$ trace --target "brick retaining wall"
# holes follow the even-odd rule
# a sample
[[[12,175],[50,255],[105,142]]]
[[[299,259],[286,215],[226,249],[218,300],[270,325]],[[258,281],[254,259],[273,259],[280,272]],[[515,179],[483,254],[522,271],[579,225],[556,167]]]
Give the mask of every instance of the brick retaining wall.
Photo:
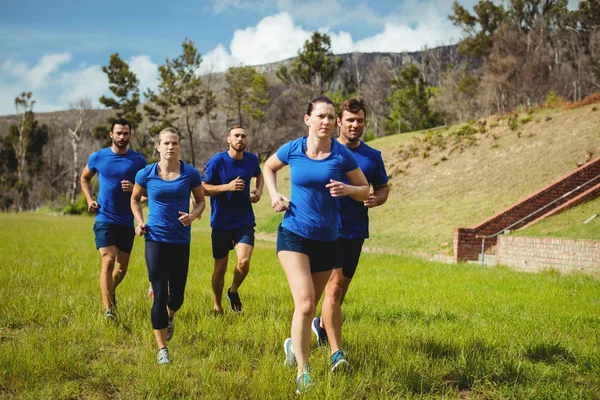
[[[516,230],[541,217],[545,217],[554,210],[570,202],[569,206],[573,206],[586,200],[590,200],[598,195],[599,190],[592,190],[590,196],[585,195],[576,200],[577,197],[589,191],[593,186],[600,187],[597,179],[592,184],[574,191],[569,196],[561,197],[565,194],[577,188],[586,182],[600,175],[600,157],[593,160],[551,184],[510,207],[500,212],[473,228],[456,228],[454,235],[454,258],[456,262],[461,261],[476,260],[481,252],[481,246],[482,240],[476,236],[486,236],[493,235],[522,219],[553,201],[559,200],[542,211],[524,220],[510,230]],[[486,250],[496,245],[496,237],[486,239],[485,244]]]
[[[564,273],[583,272],[600,273],[600,241],[553,238],[545,238],[499,235],[496,255],[498,264],[529,272],[537,272],[547,269],[554,269]]]

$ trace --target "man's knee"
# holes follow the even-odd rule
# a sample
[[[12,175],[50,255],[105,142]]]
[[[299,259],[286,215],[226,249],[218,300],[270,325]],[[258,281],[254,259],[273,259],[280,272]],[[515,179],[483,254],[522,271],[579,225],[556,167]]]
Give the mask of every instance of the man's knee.
[[[220,259],[215,259],[214,268],[214,273],[219,275],[223,275],[224,276],[227,270],[228,259],[227,258],[224,258]]]
[[[245,257],[238,260],[236,268],[241,272],[246,273],[249,271],[250,263],[250,259],[249,257]]]

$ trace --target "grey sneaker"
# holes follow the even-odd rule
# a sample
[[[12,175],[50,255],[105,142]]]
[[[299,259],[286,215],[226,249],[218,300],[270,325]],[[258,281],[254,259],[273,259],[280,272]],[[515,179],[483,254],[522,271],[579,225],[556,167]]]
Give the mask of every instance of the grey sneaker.
[[[345,354],[342,350],[338,350],[333,354],[331,356],[331,371],[334,372],[337,370],[340,370],[348,368],[349,364],[345,358]]]
[[[328,341],[327,333],[325,329],[320,326],[321,317],[317,317],[312,320],[311,328],[317,339],[317,345],[319,346],[323,346],[327,345]]]
[[[305,372],[298,376],[296,380],[296,393],[301,394],[305,393],[314,387],[314,384],[311,378],[310,373],[310,368],[307,363],[304,368]]]
[[[170,355],[168,349],[166,348],[162,348],[158,351],[157,360],[158,365],[169,364],[171,363]]]
[[[292,367],[296,365],[296,358],[293,349],[292,344],[292,340],[291,338],[287,338],[284,342],[284,347],[285,357],[284,366],[288,367]]]
[[[104,316],[106,321],[111,320],[115,320],[116,317],[113,311],[111,310],[107,311],[106,311]]]
[[[168,323],[166,340],[169,341],[173,337],[174,331],[174,320],[173,318],[169,318]]]

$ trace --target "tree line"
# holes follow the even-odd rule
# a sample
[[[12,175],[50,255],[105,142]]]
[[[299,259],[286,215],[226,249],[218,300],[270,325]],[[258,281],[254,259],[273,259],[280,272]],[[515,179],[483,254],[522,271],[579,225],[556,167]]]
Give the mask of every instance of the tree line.
[[[138,78],[118,53],[112,54],[107,65],[102,68],[108,79],[110,95],[99,98],[106,111],[93,110],[91,99],[81,99],[73,103],[67,112],[45,115],[41,124],[33,111],[35,103],[32,93],[23,93],[15,99],[16,117],[0,139],[0,209],[26,210],[46,204],[66,212],[78,212],[85,208],[79,194],[78,176],[90,153],[109,143],[108,129],[114,117],[123,117],[131,123],[133,132],[131,146],[152,161],[156,159],[154,141],[159,131],[168,126],[177,127],[182,137],[182,157],[200,170],[212,155],[225,148],[225,137],[230,125],[245,125],[251,136],[249,150],[264,158],[277,149],[281,143],[306,133],[302,118],[308,100],[317,94],[326,94],[338,103],[351,96],[362,96],[369,106],[365,139],[466,121],[496,113],[505,113],[521,106],[536,106],[551,100],[576,101],[600,89],[600,4],[590,0],[581,1],[577,10],[568,10],[566,0],[510,0],[506,6],[481,0],[469,11],[455,1],[449,18],[464,34],[458,45],[423,50],[418,58],[395,69],[384,59],[365,65],[358,54],[341,57],[332,53],[329,35],[314,32],[295,58],[283,62],[275,72],[260,72],[260,68],[245,66],[230,67],[225,73],[199,73],[203,60],[193,42],[186,38],[181,45],[181,52],[158,67],[159,82],[155,90],[141,88]]]

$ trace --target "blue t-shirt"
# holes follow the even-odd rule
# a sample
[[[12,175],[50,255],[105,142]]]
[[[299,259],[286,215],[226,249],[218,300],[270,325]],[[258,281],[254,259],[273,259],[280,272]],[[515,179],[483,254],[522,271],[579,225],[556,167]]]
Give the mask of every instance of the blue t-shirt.
[[[126,180],[133,183],[137,172],[148,164],[146,159],[140,154],[130,149],[124,154],[117,154],[113,152],[111,148],[104,148],[89,155],[87,166],[89,170],[98,174],[99,184],[99,192],[97,200],[99,207],[96,216],[96,221],[116,224],[126,226],[133,226],[133,216],[130,204],[131,193],[122,190],[121,181]]]
[[[191,226],[185,226],[179,221],[180,211],[190,213],[190,192],[202,184],[200,173],[190,165],[180,161],[181,168],[180,176],[173,180],[167,181],[160,178],[158,174],[158,163],[151,164],[138,172],[135,178],[135,182],[147,190],[149,213],[146,225],[147,231],[145,235],[146,240],[155,242],[189,244],[191,239]]]
[[[358,202],[348,196],[339,198],[340,232],[340,236],[345,239],[365,239],[369,237],[369,229],[368,208],[364,206],[363,202]],[[361,141],[358,147],[354,148],[348,148],[354,155],[358,163],[368,182],[374,186],[380,186],[388,183],[388,178],[380,151],[376,150]]]
[[[250,186],[251,178],[261,174],[258,157],[254,153],[244,152],[242,160],[237,160],[230,157],[227,151],[218,153],[209,160],[202,178],[204,182],[213,185],[219,185],[226,184],[239,177],[244,180],[245,186],[242,191],[228,192],[221,193],[211,197],[211,227],[218,229],[228,230],[248,225],[255,226],[255,218],[250,200]]]
[[[330,183],[330,179],[342,181],[346,173],[355,170],[358,166],[356,159],[346,147],[335,140],[331,139],[331,153],[327,158],[319,160],[310,159],[305,153],[307,137],[303,137],[282,145],[277,152],[277,157],[282,163],[290,165],[291,199],[283,219],[282,226],[300,236],[309,239],[323,241],[332,241],[339,238],[337,198],[332,197],[326,185]]]

